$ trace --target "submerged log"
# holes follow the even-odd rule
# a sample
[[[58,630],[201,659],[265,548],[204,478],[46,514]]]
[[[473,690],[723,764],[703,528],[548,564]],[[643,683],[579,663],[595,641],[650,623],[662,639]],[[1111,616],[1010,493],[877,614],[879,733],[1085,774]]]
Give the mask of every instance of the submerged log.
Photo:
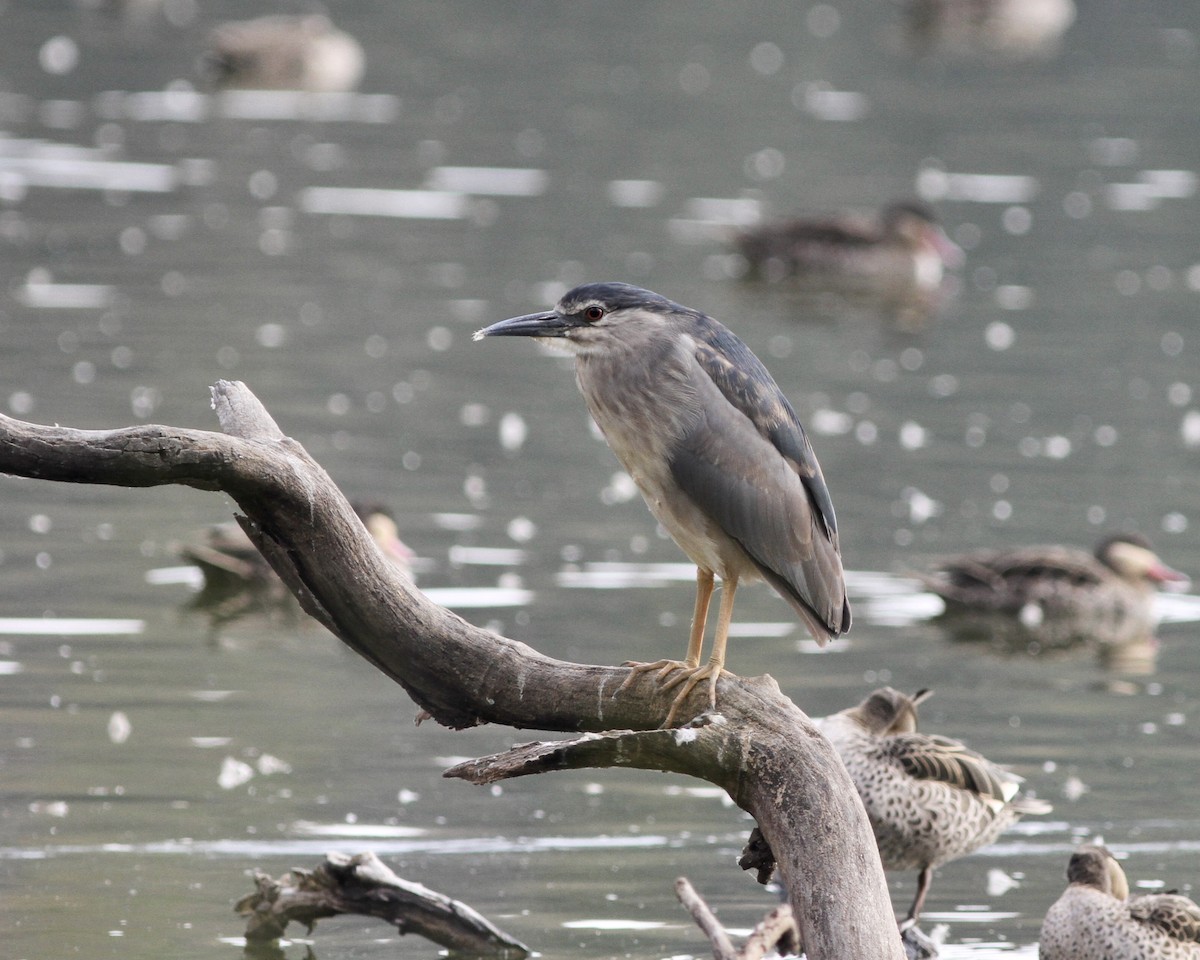
[[[138,487],[177,484],[229,494],[244,514],[238,519],[309,615],[405,689],[425,714],[453,729],[485,723],[586,735],[560,743],[530,745],[504,760],[478,761],[452,773],[475,781],[573,766],[629,766],[686,773],[718,785],[755,818],[772,849],[809,959],[898,960],[903,954],[875,841],[855,789],[835,751],[770,677],[747,678],[724,674],[718,684],[719,713],[701,714],[707,705],[703,690],[692,695],[696,718],[680,729],[660,730],[674,694],[660,690],[651,674],[640,674],[623,690],[630,668],[565,662],[544,656],[526,645],[479,628],[429,600],[383,556],[333,481],[297,442],[287,437],[244,383],[220,381],[213,388],[213,405],[224,433],[156,426],[93,431],[26,423],[0,415],[0,472],[45,480]]]
[[[255,873],[255,892],[241,899],[235,906],[235,912],[247,918],[247,942],[273,941],[280,938],[291,922],[303,923],[310,932],[319,919],[345,914],[373,916],[394,926],[401,934],[414,933],[457,953],[482,957],[523,958],[531,953],[527,946],[493,925],[468,905],[399,877],[370,852],[353,856],[332,852],[313,870],[294,869],[277,880],[262,872]]]

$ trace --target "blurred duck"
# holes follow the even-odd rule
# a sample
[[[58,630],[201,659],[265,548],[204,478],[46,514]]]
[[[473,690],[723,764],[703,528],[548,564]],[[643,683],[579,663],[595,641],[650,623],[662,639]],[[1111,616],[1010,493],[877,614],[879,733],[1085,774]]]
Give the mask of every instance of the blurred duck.
[[[1048,910],[1042,924],[1039,941],[1039,960],[1093,960],[1098,957],[1125,960],[1200,960],[1200,906],[1185,896],[1165,893],[1130,896],[1128,882],[1120,865],[1104,846],[1083,845],[1071,856],[1067,870],[1068,888]]]
[[[932,211],[918,203],[893,203],[875,221],[847,215],[828,219],[794,219],[765,224],[742,232],[736,242],[750,274],[771,283],[791,279],[823,286],[867,291],[905,289],[926,294],[937,290],[942,284],[946,268],[962,265],[963,253],[938,224]]]
[[[181,556],[197,565],[205,576],[204,593],[230,594],[240,591],[278,593],[280,600],[289,595],[272,569],[239,524],[227,522],[209,528],[205,543],[186,546],[181,549]],[[386,507],[375,503],[354,503],[353,507],[381,551],[407,575],[411,576],[411,564],[416,554],[400,539],[394,518]]]
[[[246,89],[292,90],[311,92],[342,92],[353,90],[361,79],[365,67],[362,46],[352,36],[334,27],[324,15],[311,14],[302,16],[273,15],[245,21],[232,21],[217,26],[209,37],[209,50],[203,58],[204,70],[218,86]]]
[[[925,586],[944,600],[947,614],[991,613],[1014,617],[1032,631],[1053,620],[1074,620],[1082,631],[1102,642],[1118,643],[1151,637],[1155,626],[1154,593],[1163,584],[1187,585],[1188,577],[1164,564],[1145,537],[1125,532],[1103,539],[1091,554],[1076,548],[1055,545],[972,552],[942,562],[933,573],[920,575]]]
[[[915,51],[923,54],[932,50],[953,55],[991,54],[1001,58],[1020,59],[1055,53],[1062,36],[1076,19],[1075,0],[909,0],[906,9],[908,31]]]
[[[917,891],[900,930],[907,930],[917,923],[936,868],[990,843],[1023,815],[1049,813],[1051,805],[1019,793],[1022,779],[951,738],[917,733],[917,705],[933,693],[924,689],[910,697],[887,686],[876,690],[856,706],[813,722],[835,747],[858,789],[876,838],[883,866],[888,870],[919,870]]]

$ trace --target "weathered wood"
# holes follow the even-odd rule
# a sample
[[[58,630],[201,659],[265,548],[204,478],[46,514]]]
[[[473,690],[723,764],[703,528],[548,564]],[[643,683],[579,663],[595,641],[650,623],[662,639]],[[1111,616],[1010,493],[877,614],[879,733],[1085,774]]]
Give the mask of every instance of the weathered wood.
[[[429,716],[454,729],[489,722],[524,728],[598,734],[532,750],[524,772],[569,765],[638,766],[683,772],[716,783],[757,820],[771,846],[810,960],[895,960],[903,956],[874,839],[854,786],[832,747],[769,677],[746,679],[724,674],[718,685],[720,711],[678,730],[658,730],[673,699],[646,673],[618,693],[631,671],[626,667],[577,664],[546,657],[526,645],[476,627],[429,600],[382,555],[332,480],[299,444],[285,436],[244,383],[220,381],[213,387],[213,404],[226,434],[153,426],[94,432],[25,423],[0,415],[0,472],[49,480],[134,486],[177,484],[227,492],[245,514],[243,525],[306,610],[349,646],[398,683]],[[697,714],[707,706],[704,691],[698,691],[690,704]]]
[[[686,908],[711,944],[714,960],[738,960],[738,954],[726,930],[706,903],[686,878],[680,877],[675,882],[676,895],[682,905]]]
[[[789,905],[782,904],[767,913],[751,932],[741,950],[735,949],[730,936],[711,909],[687,879],[682,877],[675,881],[676,895],[708,938],[713,951],[714,960],[760,960],[769,955],[787,956],[801,953],[798,930]]]
[[[241,899],[235,906],[235,912],[247,918],[246,941],[259,942],[280,939],[291,922],[302,923],[311,931],[319,919],[345,914],[373,916],[388,923],[402,934],[414,933],[453,951],[480,957],[524,958],[531,952],[527,946],[492,924],[470,906],[423,886],[400,878],[370,852],[353,856],[333,852],[314,870],[295,869],[276,880],[261,872],[255,874],[255,892]]]

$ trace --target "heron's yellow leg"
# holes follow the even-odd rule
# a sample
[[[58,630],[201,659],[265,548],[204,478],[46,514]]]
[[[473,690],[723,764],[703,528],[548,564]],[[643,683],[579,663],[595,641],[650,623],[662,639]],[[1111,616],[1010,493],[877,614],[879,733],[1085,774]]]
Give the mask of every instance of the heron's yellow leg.
[[[615,692],[620,693],[637,680],[640,675],[650,672],[658,672],[657,680],[661,682],[672,673],[679,670],[691,670],[699,667],[708,609],[714,588],[714,572],[697,567],[697,587],[694,612],[686,657],[685,661],[662,659],[652,662],[641,662],[629,661],[623,664],[632,668],[631,673]]]
[[[708,610],[714,587],[714,572],[697,567],[697,586],[694,611],[688,649],[685,662],[691,668],[699,665]]]
[[[679,710],[694,689],[707,680],[709,691],[709,709],[716,709],[716,686],[722,672],[737,585],[737,578],[730,578],[723,581],[717,626],[712,655],[705,667],[691,666],[677,671],[673,677],[662,685],[665,691],[681,685],[663,726],[671,726]]]
[[[642,673],[657,672],[656,679],[665,692],[681,686],[674,699],[663,726],[670,726],[693,690],[707,680],[709,688],[709,709],[716,709],[716,686],[722,671],[737,584],[736,577],[724,580],[712,655],[707,665],[700,667],[704,630],[714,585],[714,573],[699,567],[697,573],[697,592],[686,660],[682,662],[668,659],[647,663],[630,662],[631,673],[618,689],[617,694],[629,687]]]
[[[738,585],[738,581],[735,577],[723,581],[721,599],[719,609],[718,619],[710,663],[718,673],[722,670],[725,661],[727,640],[732,618],[734,599]],[[715,701],[715,679],[714,681],[714,703]]]

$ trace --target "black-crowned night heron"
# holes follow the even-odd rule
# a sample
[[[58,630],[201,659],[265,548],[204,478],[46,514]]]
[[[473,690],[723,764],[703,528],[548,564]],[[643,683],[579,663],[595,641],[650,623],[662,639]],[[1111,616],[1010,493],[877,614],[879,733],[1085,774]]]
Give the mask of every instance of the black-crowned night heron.
[[[626,685],[642,672],[657,671],[665,690],[682,684],[665,722],[669,724],[694,687],[708,680],[710,707],[715,707],[717,682],[723,668],[736,588],[741,581],[764,578],[795,610],[821,645],[848,629],[852,618],[846,597],[835,516],[827,487],[807,436],[792,407],[764,366],[743,342],[717,320],[646,290],[622,283],[592,283],[570,290],[551,311],[512,318],[481,329],[474,337],[526,336],[564,347],[574,354],[577,382],[594,419],[657,519],[698,567],[695,609],[685,661],[638,662]],[[722,578],[723,590],[709,664],[700,667],[704,630],[715,576]]]

